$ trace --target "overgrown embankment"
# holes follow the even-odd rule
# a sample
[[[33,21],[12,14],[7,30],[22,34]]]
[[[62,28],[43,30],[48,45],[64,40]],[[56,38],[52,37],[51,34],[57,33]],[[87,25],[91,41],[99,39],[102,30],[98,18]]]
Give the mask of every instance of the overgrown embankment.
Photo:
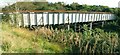
[[[1,48],[3,52],[12,53],[58,53],[62,52],[63,47],[62,47],[59,45],[55,43],[48,42],[47,40],[43,39],[41,35],[36,35],[36,32],[35,31],[31,31],[27,29],[23,28],[17,28],[9,26],[7,23],[3,23],[2,26],[1,30],[3,31],[0,31],[0,34],[3,34],[1,36],[2,40],[1,38],[2,44]]]
[[[119,40],[120,40],[117,32],[105,32],[104,30],[97,28],[96,28],[92,30],[91,30],[86,26],[88,25],[84,25],[84,31],[82,32],[75,32],[72,30],[60,30],[54,29],[56,30],[51,29],[43,28],[45,27],[35,30],[31,30],[23,28],[18,28],[12,27],[5,23],[3,23],[2,26],[2,32],[0,32],[2,34],[1,39],[2,37],[2,44],[1,49],[2,47],[3,52],[11,52],[9,53],[13,52],[14,54],[14,52],[19,53],[19,52],[38,53],[118,53],[120,48],[120,45]]]

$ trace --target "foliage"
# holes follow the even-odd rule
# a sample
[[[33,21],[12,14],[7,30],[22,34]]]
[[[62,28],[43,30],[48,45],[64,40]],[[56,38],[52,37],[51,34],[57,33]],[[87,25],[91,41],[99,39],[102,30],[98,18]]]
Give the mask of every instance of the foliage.
[[[54,30],[50,30],[52,31],[52,35],[47,34],[49,35],[43,34],[45,35],[43,35],[45,39],[47,39],[51,42],[56,42],[62,44],[64,47],[65,45],[64,53],[69,53],[67,52],[72,53],[87,53],[85,52],[90,53],[114,53],[119,52],[119,46],[118,46],[119,44],[118,39],[119,41],[118,35],[117,33],[111,32],[106,32],[103,30],[97,28],[93,30],[91,30],[86,26],[88,25],[84,25],[84,29],[83,33],[79,32],[80,33],[73,32],[75,31],[61,30],[56,30],[58,29]]]
[[[93,12],[97,11],[98,12],[113,12],[114,10],[114,8],[109,8],[108,6],[96,5],[85,5],[87,4],[81,5],[77,3],[67,4],[66,4],[63,2],[54,3],[42,2],[19,2],[15,3],[11,5],[7,6],[2,9],[4,11],[9,11],[13,10],[11,11],[16,10],[76,10],[87,11],[91,12],[89,11]]]
[[[119,48],[120,45],[118,35],[116,32],[105,32],[105,31],[98,28],[91,30],[86,26],[88,25],[85,25],[83,26],[84,30],[83,32],[78,32],[80,33],[75,32],[72,30],[68,31],[70,30],[62,30],[64,29],[59,30],[55,29],[56,30],[51,29],[43,28],[45,27],[31,31],[27,29],[21,28],[10,27],[8,24],[4,24],[3,22],[2,29],[2,33],[4,33],[2,37],[3,38],[2,43],[2,50],[5,52],[20,52],[25,53],[23,52],[31,53],[29,52],[37,53],[35,52],[40,53],[87,53],[85,52],[90,53],[116,53],[120,51]]]
[[[46,40],[41,37],[43,37],[41,33],[41,35],[37,35],[35,31],[31,31],[27,29],[23,28],[18,28],[12,27],[8,24],[6,23],[2,23],[2,27],[0,28],[1,30],[0,34],[2,34],[2,36],[0,36],[1,39],[2,37],[1,44],[1,49],[3,53],[61,53],[63,48],[64,47],[62,47],[58,44],[50,42],[49,42]]]

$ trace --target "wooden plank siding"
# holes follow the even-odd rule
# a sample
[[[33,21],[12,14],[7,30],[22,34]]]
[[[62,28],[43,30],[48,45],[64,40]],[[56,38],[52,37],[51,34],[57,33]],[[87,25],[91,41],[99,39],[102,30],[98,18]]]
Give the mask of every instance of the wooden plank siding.
[[[24,25],[22,26],[28,26],[37,25],[35,26],[42,25],[54,25],[59,24],[57,25],[62,24],[68,24],[69,23],[70,24],[75,23],[79,23],[83,22],[81,23],[88,22],[92,22],[103,21],[116,19],[114,18],[114,14],[109,13],[97,12],[99,13],[92,12],[94,13],[88,12],[89,13],[75,12],[23,12],[18,14],[21,14],[22,18],[21,17],[21,21],[17,21],[18,25],[20,26]],[[13,15],[10,17],[13,18]],[[18,18],[17,16],[16,18]],[[13,22],[14,24],[14,21]]]

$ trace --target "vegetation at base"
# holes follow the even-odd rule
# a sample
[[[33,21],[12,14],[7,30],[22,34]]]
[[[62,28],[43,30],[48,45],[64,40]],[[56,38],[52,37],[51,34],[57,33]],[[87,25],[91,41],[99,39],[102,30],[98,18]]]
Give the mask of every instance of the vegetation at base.
[[[4,53],[59,53],[63,52],[63,47],[61,47],[61,45],[55,43],[49,42],[45,39],[42,38],[42,35],[36,35],[36,32],[35,31],[31,31],[27,29],[23,28],[20,28],[12,27],[8,24],[4,22],[3,21],[0,34],[2,34],[0,37],[1,39],[2,37],[1,41],[2,43],[1,48]]]
[[[67,30],[63,29],[59,30],[55,29],[55,30],[43,27],[35,30],[30,30],[23,28],[19,28],[13,27],[8,24],[9,16],[8,14],[5,15],[2,20],[5,22],[2,22],[2,31],[0,33],[3,36],[0,36],[2,43],[1,48],[3,52],[18,53],[20,52],[25,53],[60,53],[95,53],[120,53],[120,9],[118,8],[110,8],[106,6],[96,5],[91,6],[89,5],[80,5],[76,3],[69,4],[61,3],[63,2],[53,3],[49,3],[25,2],[27,3],[22,2],[20,3],[16,3],[12,5],[8,6],[7,6],[2,10],[5,11],[16,10],[15,7],[16,4],[18,10],[78,10],[92,12],[111,12],[115,14],[117,19],[112,22],[108,22],[104,27],[100,28],[96,28],[91,30],[85,25],[83,26],[84,30],[83,32],[75,32],[72,30]],[[30,5],[25,5],[28,4]]]
[[[90,53],[118,53],[120,50],[120,38],[119,33],[115,32],[108,32],[103,30],[99,28],[94,28],[96,29],[91,30],[86,26],[88,25],[84,25],[84,31],[82,32],[75,32],[72,30],[62,30],[64,29],[59,30],[55,29],[55,30],[43,27],[35,30],[31,30],[23,28],[19,28],[11,27],[10,25],[3,22],[2,25],[2,33],[1,31],[2,35],[2,44],[1,49],[2,47],[3,52],[7,52],[14,53],[14,52],[19,53],[87,53],[85,52]]]

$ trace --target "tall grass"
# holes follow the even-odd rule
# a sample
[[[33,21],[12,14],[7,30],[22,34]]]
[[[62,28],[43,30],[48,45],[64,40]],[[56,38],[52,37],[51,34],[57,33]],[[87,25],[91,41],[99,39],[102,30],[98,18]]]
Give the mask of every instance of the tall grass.
[[[118,39],[119,41],[118,34],[114,32],[106,32],[103,30],[97,28],[93,30],[91,30],[86,26],[88,25],[84,25],[83,29],[84,27],[84,29],[83,33],[79,32],[79,33],[73,31],[63,30],[59,30],[59,32],[56,28],[56,30],[52,30],[52,32],[53,34],[49,36],[49,35],[44,34],[45,38],[52,42],[57,42],[62,44],[67,47],[65,49],[64,51],[66,54],[66,52],[73,53],[114,53],[119,52],[118,49],[119,45],[118,47],[119,44]]]
[[[31,32],[30,30],[23,28],[19,28],[11,27],[5,23],[5,24],[2,25],[2,31],[3,29],[2,33],[3,33],[2,39],[3,37],[2,42],[2,50],[5,52],[26,52],[43,53],[115,53],[119,52],[120,45],[118,35],[116,32],[105,32],[105,31],[98,28],[91,30],[86,26],[88,25],[85,25],[83,26],[84,30],[83,32],[75,32],[72,30],[62,30],[64,29],[59,30],[55,29],[55,30],[42,27],[44,28],[41,28],[37,29],[34,31],[32,30]]]
[[[2,42],[1,46],[2,52],[7,53],[53,53],[62,52],[62,50],[61,46],[55,43],[53,43],[49,42],[42,38],[42,34],[38,35],[37,35],[35,31],[31,31],[28,29],[22,28],[18,28],[12,27],[8,24],[6,23],[2,23],[2,27],[0,32],[2,35],[0,37],[2,38],[1,42]],[[42,31],[41,33],[43,33]]]

